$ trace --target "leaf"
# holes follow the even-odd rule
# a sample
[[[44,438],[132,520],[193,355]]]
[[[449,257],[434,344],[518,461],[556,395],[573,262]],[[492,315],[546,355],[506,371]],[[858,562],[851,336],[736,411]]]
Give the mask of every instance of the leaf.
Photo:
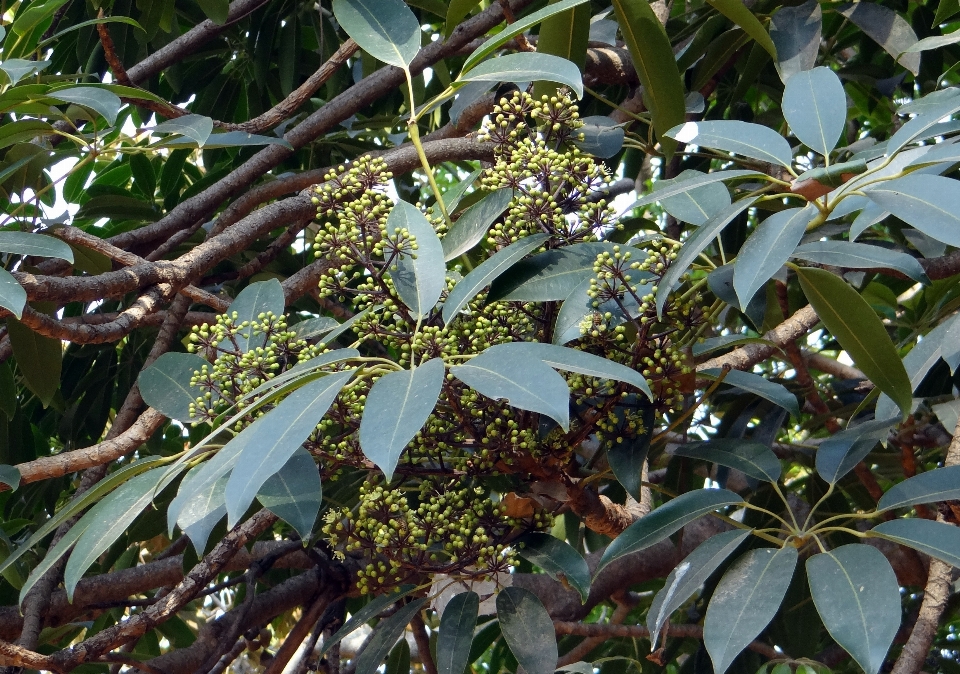
[[[960,569],[960,528],[945,522],[916,518],[896,519],[881,523],[868,532],[869,536],[882,538],[912,548]]]
[[[686,109],[683,83],[669,37],[647,0],[613,0],[613,6],[619,26],[644,92],[644,97],[650,107],[653,124],[664,152],[670,158],[677,146],[666,134],[667,130],[683,121]]]
[[[17,319],[21,318],[23,309],[27,300],[26,292],[11,274],[4,269],[0,269],[0,307],[10,310]]]
[[[954,163],[960,160],[960,143],[940,143],[935,145],[929,150],[913,161],[907,166],[911,167],[920,167],[932,165],[944,162],[949,162]]]
[[[638,311],[638,305],[635,299],[630,295],[625,296],[618,301],[624,306],[623,310],[614,299],[607,300],[597,307],[593,306],[595,299],[588,294],[592,288],[589,277],[575,288],[564,301],[556,320],[554,328],[553,343],[561,345],[581,337],[581,324],[584,319],[598,315],[604,315],[608,312],[612,315],[608,322],[608,327],[615,327],[625,322],[628,318],[627,313],[636,318]],[[636,272],[636,276],[641,276],[641,272]]]
[[[379,623],[374,630],[365,647],[356,658],[356,674],[375,674],[390,650],[403,633],[406,627],[427,601],[427,598],[419,598],[403,606],[392,615]]]
[[[49,236],[28,232],[0,231],[0,251],[27,256],[37,256],[57,258],[73,263],[74,259],[73,252],[69,245],[62,241]]]
[[[777,612],[789,586],[795,569],[798,556],[797,549],[788,545],[780,549],[766,548],[750,550],[738,559],[726,572],[718,583],[708,606],[704,623],[704,645],[711,657],[716,674],[724,674],[734,659],[767,625]]]
[[[879,389],[894,399],[904,414],[909,413],[912,400],[912,390],[909,379],[897,352],[877,314],[861,296],[841,279],[827,271],[809,268],[801,268],[797,271],[804,294],[827,329],[847,352],[853,360],[857,368],[864,372]]]
[[[466,178],[444,192],[443,198],[449,214],[455,212],[460,201],[465,196],[466,192],[476,181],[482,174],[482,169],[477,169],[469,174]],[[463,93],[462,88],[459,92]],[[450,235],[448,230],[447,236]]]
[[[480,4],[481,0],[450,0],[446,13],[444,35],[448,37],[461,22],[474,8]],[[460,671],[454,674],[462,674]]]
[[[16,413],[18,405],[18,392],[16,383],[9,362],[0,364],[0,410],[8,419],[12,419]]]
[[[359,430],[359,441],[364,454],[382,470],[389,482],[402,452],[422,428],[433,411],[441,391],[444,379],[445,367],[442,359],[434,358],[422,363],[414,369],[387,373],[377,380],[368,394]]]
[[[672,613],[682,606],[741,544],[750,534],[749,530],[736,529],[712,536],[692,551],[689,556],[668,575],[664,587],[655,595],[647,615],[647,626],[651,635],[651,651],[655,650],[657,642],[664,624],[668,621]]]
[[[201,149],[213,131],[213,120],[207,117],[195,113],[163,122],[152,129],[156,133],[169,133],[181,135],[194,141]]]
[[[581,135],[580,139],[574,140],[575,145],[583,152],[598,158],[612,158],[622,149],[625,136],[624,128],[608,117],[602,116],[589,116],[581,119],[585,124],[578,130]]]
[[[541,361],[516,351],[503,352],[492,357],[489,350],[461,365],[449,368],[452,374],[477,392],[491,399],[507,399],[511,406],[546,415],[554,420],[566,431],[569,426],[569,404],[570,392],[566,381],[550,367]]]
[[[635,500],[640,501],[641,497],[641,478],[643,465],[646,460],[653,434],[655,410],[652,405],[638,399],[637,404],[641,416],[642,428],[636,431],[635,438],[625,438],[623,442],[614,444],[606,450],[607,461],[617,480]]]
[[[672,183],[670,187],[655,190],[639,199],[624,210],[628,211],[654,203],[663,201],[671,197],[685,193],[701,186],[719,182],[730,179],[753,177],[760,177],[765,175],[756,171],[744,170],[729,170],[727,171],[718,171],[684,181]]]
[[[224,494],[229,475],[224,474],[208,485],[187,502],[176,518],[176,523],[189,538],[198,556],[202,558],[210,534],[218,523],[226,514],[225,498]],[[190,472],[198,471],[199,465]]]
[[[519,664],[530,674],[554,674],[558,657],[558,651],[552,619],[536,595],[525,589],[510,586],[502,589],[496,600],[497,612],[503,636]]]
[[[705,442],[697,442],[680,444],[671,451],[673,455],[705,460],[741,471],[748,476],[763,481],[776,483],[782,473],[780,461],[770,448],[762,443],[730,438],[720,438]]]
[[[351,328],[355,324],[367,316],[383,309],[383,305],[376,305],[359,312],[335,328],[326,335],[322,343],[329,346],[334,344],[335,340]]]
[[[754,232],[745,242],[738,253],[734,267],[733,284],[741,310],[744,310],[758,290],[776,273],[789,258],[805,233],[807,225],[813,220],[817,213],[815,206],[809,205],[804,208],[792,208],[775,213],[759,224]]]
[[[266,480],[283,466],[302,443],[308,439],[342,388],[353,375],[353,370],[328,374],[308,383],[285,398],[278,406],[256,421],[237,437],[248,436],[236,462],[227,485],[225,495],[229,527],[234,526],[245,512]]]
[[[700,343],[693,344],[692,349],[692,355],[696,358],[717,351],[735,347],[746,344],[759,343],[776,346],[773,342],[762,338],[739,334],[730,334],[707,339]]]
[[[50,92],[48,96],[57,100],[91,109],[101,115],[111,126],[115,124],[122,104],[120,98],[110,91],[94,87],[76,87],[67,89],[61,89]]]
[[[118,488],[100,502],[81,518],[89,520],[70,556],[64,571],[64,584],[68,600],[72,602],[76,585],[85,572],[120,536],[124,534],[133,522],[149,505],[153,498],[153,490],[164,469],[156,468],[135,477]]]
[[[9,58],[0,63],[0,69],[8,76],[10,86],[16,85],[23,78],[34,74],[44,69],[50,65],[52,61],[37,61],[15,58]],[[34,123],[40,123],[33,120],[23,120],[26,121],[34,121]],[[44,126],[49,128],[49,124]]]
[[[960,2],[957,0],[943,0],[937,3],[936,14],[932,25],[937,26],[952,18],[955,14],[960,13]]]
[[[566,299],[574,289],[586,280],[595,277],[594,266],[598,255],[605,252],[613,254],[615,244],[604,242],[592,242],[571,245],[537,254],[514,265],[491,284],[488,300],[527,301],[546,302]]]
[[[293,147],[288,141],[281,137],[252,134],[242,131],[236,130],[218,133],[211,133],[200,147],[207,149],[269,145],[280,145],[293,151]],[[194,146],[195,141],[188,138],[163,141],[163,147],[175,149]]]
[[[748,8],[739,0],[707,0],[712,6],[742,29],[765,50],[769,53],[776,63],[778,57],[777,48],[764,27]]]
[[[723,380],[723,383],[731,385],[770,401],[788,411],[796,418],[800,418],[800,411],[796,396],[781,384],[769,381],[757,374],[738,370],[729,370]],[[698,372],[699,375],[714,377],[719,377],[722,371],[719,367]]]
[[[13,318],[8,316],[7,322],[8,334],[16,361],[17,367],[23,376],[26,387],[36,394],[43,406],[47,407],[53,399],[60,386],[63,347],[60,340],[40,335]]]
[[[538,34],[536,49],[538,53],[552,54],[570,61],[582,71],[584,67],[589,37],[591,9],[589,3],[585,3],[551,16],[542,21]],[[546,83],[538,82],[534,84],[533,97],[538,100],[544,95],[553,96],[556,92],[556,87]],[[586,127],[582,127],[579,132],[587,134]],[[551,0],[551,4],[557,4],[558,0]]]
[[[502,56],[479,63],[466,74],[460,77],[461,82],[526,82],[540,80],[564,84],[570,87],[579,99],[583,97],[583,85],[580,70],[570,61],[553,55],[530,52],[522,52]]]
[[[920,55],[912,54],[904,58],[900,55],[919,40],[908,22],[891,9],[875,3],[844,4],[836,10],[846,17],[912,73],[918,76],[920,67]]]
[[[410,663],[410,648],[409,644],[405,638],[400,638],[390,652],[387,659],[384,670],[384,674],[409,674],[411,670]]]
[[[362,625],[366,623],[381,613],[389,606],[395,603],[418,589],[417,586],[405,585],[398,587],[396,592],[375,597],[367,604],[353,614],[329,640],[325,639],[319,654],[320,658],[331,648]]]
[[[902,107],[898,112],[902,114],[917,112],[916,116],[901,126],[886,142],[885,153],[889,156],[893,156],[911,142],[920,138],[943,119],[948,117],[960,111],[960,98],[955,89],[949,89],[952,95],[944,95],[943,91],[936,92]],[[879,178],[880,174],[872,174],[871,179]]]
[[[20,471],[16,466],[6,465],[0,465],[0,483],[9,486],[10,490],[15,492],[20,485],[22,477]]]
[[[782,110],[785,118],[795,136],[806,146],[824,156],[828,155],[835,147],[846,125],[847,110],[846,97],[841,81],[834,71],[829,68],[821,66],[795,74],[786,83],[782,103]]]
[[[39,2],[34,2],[17,16],[11,28],[13,33],[19,36],[23,36],[43,22],[54,15],[57,10],[65,4],[68,0],[42,0]],[[12,45],[7,44],[8,48]]]
[[[400,230],[404,230],[415,238],[417,248],[412,255],[402,255],[397,262],[398,270],[391,272],[395,288],[400,298],[416,318],[428,315],[437,303],[446,284],[446,268],[441,243],[431,224],[417,207],[399,200],[391,212],[386,223],[387,231],[392,234]]]
[[[765,162],[776,164],[790,168],[792,161],[792,151],[788,142],[775,131],[767,127],[737,120],[713,120],[715,121],[689,122],[671,128],[665,135],[684,143],[735,153]]]
[[[463,674],[467,666],[479,610],[479,596],[474,592],[463,592],[452,597],[444,609],[440,621],[436,649],[436,662],[437,674]]]
[[[336,328],[340,325],[336,320],[330,317],[322,316],[305,320],[295,324],[290,328],[296,335],[296,339],[308,339],[325,334]]]
[[[204,14],[215,24],[220,25],[224,25],[227,20],[229,12],[229,0],[196,0]]]
[[[704,224],[711,218],[731,205],[731,198],[729,192],[726,187],[718,182],[713,182],[700,187],[688,189],[672,197],[661,199],[661,207],[678,220],[699,226]],[[674,179],[659,180],[653,183],[653,194],[672,186],[682,183],[692,179],[709,175],[693,170],[685,170]]]
[[[27,579],[20,590],[18,605],[22,605],[27,595],[40,578],[67,554],[89,525],[89,520],[84,522],[82,517],[52,548],[47,550],[41,561],[31,571]]]
[[[946,46],[960,42],[960,31],[956,30],[946,35],[938,36],[933,36],[922,39],[906,49],[904,53],[910,54],[930,50],[939,49]]]
[[[257,494],[257,500],[266,508],[285,521],[297,531],[303,541],[309,540],[321,506],[322,488],[319,472],[311,454],[302,447],[297,448],[281,469],[264,482]]]
[[[590,571],[586,561],[581,554],[567,543],[548,534],[533,532],[519,538],[516,553],[562,583],[568,583],[579,593],[582,603],[586,603],[590,588]]]
[[[930,281],[919,262],[909,254],[874,245],[839,241],[818,241],[799,246],[790,257],[820,264],[844,268],[860,269],[887,268],[899,271],[916,281],[929,285]]]
[[[407,69],[420,50],[421,42],[421,32],[419,23],[414,14],[402,0],[334,0],[333,11],[337,21],[346,33],[366,52],[382,62],[402,68]]]
[[[470,250],[484,239],[491,224],[503,214],[513,198],[513,190],[508,188],[498,190],[487,195],[464,211],[441,241],[445,262],[456,258]]]
[[[449,324],[466,304],[476,296],[483,288],[491,283],[501,274],[533,250],[539,247],[551,237],[547,234],[537,234],[523,238],[499,251],[486,260],[465,276],[452,290],[444,303],[442,314],[445,326]]]
[[[700,254],[720,233],[726,226],[731,221],[754,203],[757,197],[750,197],[736,202],[712,218],[695,231],[684,243],[677,257],[671,263],[658,286],[656,294],[656,305],[658,316],[661,314],[668,296],[675,285],[693,262]]]
[[[738,495],[725,489],[700,489],[685,493],[667,502],[632,524],[606,548],[595,572],[596,575],[604,568],[621,557],[647,548],[663,540],[689,523],[708,513],[712,512],[722,507],[742,503],[743,499]]]
[[[877,443],[887,437],[890,428],[897,423],[898,417],[865,422],[837,433],[820,444],[816,456],[816,469],[821,478],[829,483],[833,484],[846,474],[870,452]]]
[[[927,504],[944,501],[960,500],[960,466],[947,466],[924,472],[904,480],[890,489],[882,496],[877,505],[878,512],[921,504]]]
[[[260,314],[271,313],[277,318],[283,315],[285,303],[283,288],[277,279],[272,278],[266,281],[251,283],[235,298],[226,311],[226,315],[232,317],[236,314],[235,325],[239,326],[246,322],[247,326],[238,331],[236,339],[241,351],[245,353],[264,344],[265,340],[265,334],[255,334],[253,324],[261,322]]]
[[[960,246],[960,181],[940,176],[911,174],[895,180],[885,182],[864,191],[865,195],[884,209],[937,240],[953,246]]]
[[[776,61],[777,69],[784,83],[796,73],[811,69],[815,66],[821,40],[822,20],[822,11],[817,0],[809,0],[795,7],[782,7],[772,16],[770,24],[770,36],[776,47],[778,56]]]
[[[87,26],[110,23],[121,23],[129,25],[143,32],[147,31],[136,21],[131,18],[123,16],[111,16],[72,23],[66,28],[37,43],[38,48],[57,42],[61,37],[71,32],[78,30]],[[0,33],[0,40],[2,40],[2,33]]]
[[[193,417],[190,413],[190,407],[202,393],[201,389],[191,386],[190,379],[205,366],[211,366],[208,361],[196,354],[167,352],[161,355],[151,366],[140,373],[138,380],[141,395],[147,404],[169,418],[181,421],[190,421]]]

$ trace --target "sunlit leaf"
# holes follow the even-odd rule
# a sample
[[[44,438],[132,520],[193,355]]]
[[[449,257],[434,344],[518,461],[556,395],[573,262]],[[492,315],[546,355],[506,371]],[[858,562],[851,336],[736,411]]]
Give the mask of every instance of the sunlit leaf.
[[[509,189],[500,189],[486,195],[482,199],[465,210],[444,237],[442,243],[445,261],[452,260],[469,251],[483,240],[493,222],[503,214],[513,197],[513,191]],[[453,207],[447,204],[448,209]]]
[[[387,231],[393,233],[398,229],[407,231],[415,238],[417,248],[412,255],[404,255],[396,262],[398,269],[391,273],[397,293],[416,318],[429,314],[436,304],[445,285],[446,269],[442,247],[433,227],[418,208],[401,200],[395,205],[387,220]]]
[[[776,273],[789,258],[805,233],[807,224],[813,220],[817,212],[813,205],[805,208],[792,208],[777,212],[763,221],[746,241],[738,253],[734,268],[733,285],[738,298],[740,309],[744,310],[757,291]]]
[[[828,155],[835,147],[846,126],[846,95],[839,77],[829,68],[821,66],[795,74],[786,82],[782,104],[783,113],[792,131],[800,141],[813,150],[824,156]]]
[[[502,56],[482,62],[471,68],[467,74],[461,76],[462,82],[525,82],[543,80],[569,86],[579,99],[583,97],[583,86],[581,74],[576,65],[565,59],[553,55],[530,52],[522,52]]]
[[[792,151],[788,142],[775,131],[762,125],[733,120],[713,120],[715,121],[688,122],[670,129],[665,135],[684,143],[731,152],[762,161],[776,164],[789,168],[792,162]]]
[[[333,11],[337,21],[346,33],[365,51],[382,62],[402,68],[407,68],[419,52],[421,44],[421,32],[419,23],[414,14],[402,0],[334,0]]]

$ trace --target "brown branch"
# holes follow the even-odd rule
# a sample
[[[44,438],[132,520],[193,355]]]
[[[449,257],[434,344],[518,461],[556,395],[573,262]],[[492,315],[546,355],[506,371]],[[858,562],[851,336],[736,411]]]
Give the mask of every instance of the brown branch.
[[[438,674],[437,668],[432,656],[430,646],[430,642],[422,616],[418,612],[411,621],[411,627],[421,663],[426,674]]]
[[[0,641],[0,665],[25,668],[37,670],[51,670],[57,672],[63,672],[63,669],[54,666],[49,657],[7,642]]]

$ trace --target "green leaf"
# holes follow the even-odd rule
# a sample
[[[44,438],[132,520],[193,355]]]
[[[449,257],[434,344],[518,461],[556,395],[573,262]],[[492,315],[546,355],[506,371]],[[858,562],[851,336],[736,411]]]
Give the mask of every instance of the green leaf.
[[[82,517],[52,548],[47,550],[41,561],[31,571],[27,579],[20,590],[18,605],[22,605],[28,593],[40,578],[62,558],[70,550],[85,531],[90,521],[84,521]]]
[[[881,183],[864,191],[868,197],[889,212],[937,240],[953,246],[960,246],[960,181],[941,176],[912,174],[898,179]]]
[[[236,339],[242,353],[261,346],[265,343],[265,335],[261,333],[256,334],[252,324],[261,322],[260,314],[271,312],[276,318],[283,315],[285,303],[283,289],[278,279],[272,278],[266,281],[251,283],[232,302],[225,313],[231,317],[236,313],[235,324],[239,326],[245,322],[247,326],[237,332]]]
[[[303,541],[309,540],[321,506],[322,488],[319,472],[311,454],[302,447],[298,447],[279,471],[266,480],[257,494],[257,500],[265,507],[292,526],[298,533]]]
[[[404,449],[423,427],[435,407],[443,385],[445,369],[442,359],[434,358],[422,363],[414,369],[388,373],[376,381],[368,394],[359,430],[359,441],[364,454],[382,470],[388,482],[392,479],[394,470]]]
[[[229,12],[229,0],[197,0],[199,6],[206,16],[214,23],[218,25],[222,25],[226,23]]]
[[[74,259],[72,250],[69,245],[62,241],[49,236],[28,232],[0,231],[0,251],[10,253],[28,256],[37,256],[57,258],[72,263]]]
[[[443,198],[449,214],[456,212],[457,206],[468,190],[482,174],[482,169],[477,169],[469,174],[466,178],[447,190],[443,194]],[[449,231],[445,237],[449,237]]]
[[[329,346],[333,345],[336,339],[349,330],[355,324],[360,320],[364,319],[368,315],[379,311],[383,309],[383,305],[376,305],[363,310],[341,324],[328,333],[324,338],[322,343]]]
[[[337,21],[346,33],[365,51],[382,62],[402,68],[406,70],[421,49],[421,32],[419,23],[414,14],[402,0],[333,0],[333,11]]]
[[[822,21],[822,11],[817,0],[810,0],[795,7],[782,6],[770,20],[770,36],[777,49],[777,69],[784,84],[793,74],[812,69],[815,65],[821,41]]]
[[[411,672],[410,661],[410,648],[409,644],[405,638],[401,638],[397,642],[388,655],[384,670],[384,674],[408,674]]]
[[[590,571],[586,561],[581,554],[567,543],[548,534],[533,532],[520,538],[516,550],[520,556],[540,568],[552,577],[571,586],[579,593],[582,603],[586,603],[590,588]]]
[[[550,250],[523,260],[513,266],[494,281],[488,295],[488,301],[506,300],[511,301],[534,301],[539,302],[565,300],[575,288],[586,280],[595,276],[594,267],[598,254],[606,252],[613,254],[614,244],[606,242],[591,242],[578,244]]]
[[[787,140],[775,131],[767,127],[737,120],[712,120],[714,121],[688,122],[671,128],[665,135],[684,143],[735,153],[765,162],[776,164],[789,168],[792,163],[792,150]]]
[[[362,625],[366,623],[378,615],[388,607],[418,589],[416,586],[406,585],[397,588],[397,592],[376,597],[363,607],[352,614],[350,619],[346,621],[343,625],[329,640],[324,639],[322,648],[319,653],[321,657],[331,648]]]
[[[824,270],[808,268],[802,268],[797,271],[804,294],[827,329],[847,352],[859,369],[865,373],[876,386],[894,400],[904,414],[909,413],[912,400],[912,388],[907,374],[896,350],[888,335],[884,326],[871,306],[852,288],[840,278]]]
[[[908,22],[891,9],[875,3],[856,3],[842,6],[836,10],[853,23],[911,72],[915,75],[919,75],[920,63],[920,54],[910,54],[905,57],[901,56],[909,47],[917,43],[918,38]]]
[[[565,59],[553,55],[530,52],[522,52],[502,56],[482,62],[471,68],[469,73],[460,76],[461,82],[526,82],[540,80],[564,84],[570,87],[579,99],[583,97],[583,85],[581,73],[575,64]]]
[[[547,234],[537,234],[523,238],[499,251],[479,265],[462,279],[452,290],[445,301],[442,312],[445,325],[449,324],[458,314],[462,308],[480,292],[483,288],[491,283],[500,275],[533,250],[539,247],[551,237]]]
[[[701,252],[709,245],[732,220],[753,204],[757,197],[750,197],[734,203],[700,227],[684,242],[676,259],[672,261],[658,286],[656,297],[656,305],[658,316],[661,314],[666,301],[674,286]]]
[[[778,57],[777,49],[769,34],[760,22],[746,6],[739,0],[707,0],[712,6],[742,29],[765,50],[769,53],[776,63]]]
[[[402,255],[397,262],[398,270],[391,272],[395,288],[400,298],[416,318],[428,315],[437,303],[446,284],[446,268],[441,243],[431,224],[417,207],[400,200],[394,207],[386,222],[387,231],[392,234],[398,229],[405,230],[415,238],[417,248],[412,255]]]
[[[463,674],[467,666],[479,610],[479,596],[474,592],[463,592],[452,597],[445,607],[440,621],[436,649],[436,660],[437,674]]]
[[[954,163],[960,161],[960,144],[956,143],[940,143],[933,146],[919,157],[911,162],[907,167],[923,167],[941,163]]]
[[[826,157],[835,147],[846,125],[846,95],[839,77],[829,68],[823,66],[797,73],[786,82],[782,103],[782,110],[791,130],[803,144]]]
[[[917,550],[960,569],[960,528],[948,523],[918,518],[910,519],[896,519],[881,523],[868,532],[870,536],[883,538]]]
[[[375,674],[390,650],[403,633],[406,627],[427,601],[427,598],[419,598],[403,606],[392,615],[381,622],[375,627],[365,647],[356,658],[356,674]]]
[[[726,187],[718,182],[712,182],[701,187],[687,189],[672,197],[662,198],[660,206],[678,220],[699,226],[704,224],[711,218],[730,206],[732,200]],[[653,194],[689,180],[710,175],[693,170],[685,170],[674,179],[659,180],[653,183]]]
[[[196,522],[196,517],[188,514],[196,501],[209,497],[217,482],[230,474],[237,462],[238,457],[248,445],[252,435],[241,433],[231,439],[210,458],[188,473],[182,481],[177,494],[167,507],[167,517],[168,533],[172,538],[175,527],[183,521],[182,528]],[[161,490],[172,479],[170,474],[176,463],[162,479],[159,486]],[[197,449],[196,445],[191,452],[185,456],[191,456]]]
[[[930,281],[919,262],[909,254],[874,245],[840,241],[818,241],[799,246],[790,257],[815,263],[843,268],[856,269],[888,268],[899,271],[916,281],[929,285]]]
[[[69,103],[90,109],[101,115],[111,126],[115,124],[122,104],[120,98],[110,91],[94,87],[77,87],[66,89],[61,89],[48,93],[49,97],[63,102]]]
[[[898,114],[910,114],[917,113],[914,117],[900,127],[886,142],[885,153],[889,156],[893,156],[911,142],[920,138],[944,119],[960,111],[960,96],[954,88],[938,91],[923,98],[903,106],[898,110]],[[878,178],[879,174],[873,174],[871,178]]]
[[[584,68],[589,37],[591,8],[588,2],[546,18],[540,26],[536,48],[538,53],[552,54],[570,61],[580,70]],[[533,97],[538,100],[544,95],[553,96],[558,88],[546,83],[538,82],[534,84]],[[550,4],[556,4],[561,0],[550,0]],[[585,129],[581,128],[581,134]]]
[[[631,496],[638,501],[641,499],[641,478],[643,466],[647,456],[653,433],[655,413],[654,406],[641,399],[637,399],[637,406],[641,416],[642,428],[637,431],[635,437],[628,438],[607,448],[606,453],[607,461],[617,480]]]
[[[789,258],[805,233],[807,225],[813,220],[817,213],[815,206],[809,205],[804,208],[792,208],[777,212],[759,224],[754,232],[746,241],[738,252],[734,268],[733,286],[743,312],[757,291],[776,273]]]
[[[472,10],[480,4],[481,0],[450,0],[446,13],[444,35],[448,37],[453,31]],[[460,671],[455,674],[462,674]]]
[[[669,37],[647,0],[613,0],[613,6],[619,26],[644,92],[644,97],[650,107],[653,125],[665,154],[670,157],[676,149],[676,143],[672,142],[666,134],[667,130],[683,122],[686,108],[683,84]]]
[[[12,419],[16,412],[18,405],[18,392],[16,383],[9,362],[0,364],[0,409],[8,419]]]
[[[621,557],[644,549],[658,543],[694,520],[721,507],[742,503],[743,499],[739,495],[724,489],[701,489],[685,493],[667,502],[632,524],[607,547],[595,572],[599,573],[602,569]]]
[[[580,139],[574,140],[575,144],[582,152],[598,158],[612,158],[622,149],[625,136],[624,128],[608,117],[602,116],[589,116],[581,119],[585,124],[578,130],[581,135]]]
[[[735,347],[746,344],[760,343],[769,345],[776,346],[773,342],[762,338],[739,334],[730,334],[707,339],[700,343],[693,344],[692,349],[692,353],[695,358],[704,355],[717,351]]]
[[[0,269],[0,306],[11,311],[17,319],[21,318],[23,309],[27,300],[26,292],[11,274],[4,269]]]
[[[157,182],[157,178],[150,159],[144,154],[138,153],[130,155],[129,160],[130,167],[134,178],[134,183],[143,194],[149,198],[152,198],[156,190]]]
[[[908,48],[903,52],[910,54],[930,50],[939,49],[960,42],[960,30],[956,30],[946,35],[928,37],[920,40]]]
[[[163,122],[152,129],[156,133],[168,133],[181,135],[196,143],[201,149],[213,131],[213,120],[207,117],[195,113]]]
[[[898,422],[896,417],[865,422],[835,434],[819,445],[816,457],[816,469],[821,478],[829,483],[833,484],[846,474],[869,453],[878,442],[886,438],[891,427]]]
[[[461,81],[466,73],[503,45],[518,35],[547,18],[586,2],[586,0],[563,0],[559,2],[550,4],[542,9],[509,23],[504,29],[486,41],[467,57],[462,68]],[[450,16],[448,12],[448,29]]]
[[[22,477],[20,471],[16,466],[6,465],[0,465],[0,483],[7,485],[12,491],[16,491],[20,484]]]
[[[23,78],[34,74],[44,69],[50,65],[52,61],[37,61],[15,58],[11,58],[3,61],[0,65],[0,71],[3,71],[7,76],[11,86],[16,85]],[[37,124],[42,123],[37,120],[23,120]]]
[[[769,381],[758,374],[737,370],[729,370],[723,380],[723,383],[731,385],[770,401],[791,413],[794,417],[799,418],[800,412],[796,396],[781,384]],[[719,377],[722,371],[719,367],[702,371],[697,374],[712,377]]]
[[[0,129],[0,149],[15,145],[19,143],[30,142],[36,137],[50,135],[54,135],[53,127],[48,123],[40,120],[28,119],[22,119],[5,123]]]
[[[516,351],[508,351],[492,356],[489,350],[461,365],[449,368],[452,374],[476,391],[491,399],[506,398],[511,406],[546,415],[553,419],[566,431],[569,426],[569,404],[570,392],[566,381],[550,367],[541,361]]]
[[[445,262],[454,259],[467,252],[484,239],[491,224],[500,217],[509,205],[513,197],[513,189],[504,189],[498,190],[487,195],[464,211],[444,237],[442,243]],[[454,207],[448,205],[448,210]]]
[[[57,41],[63,36],[69,33],[91,25],[111,23],[121,23],[129,25],[143,32],[147,32],[138,22],[131,18],[123,16],[110,16],[73,23],[64,29],[45,39],[38,42],[37,47],[40,48]],[[2,35],[0,35],[0,40],[2,40]]]
[[[176,523],[189,538],[198,556],[202,557],[210,535],[217,524],[226,514],[225,498],[224,494],[229,475],[225,474],[208,485],[187,502],[176,518]],[[197,466],[185,477],[185,482],[201,468]]]
[[[44,21],[52,17],[60,7],[62,7],[68,0],[42,0],[38,2],[31,3],[27,9],[19,13],[11,28],[13,33],[19,36],[23,36],[38,26]]]
[[[944,501],[960,500],[960,466],[948,466],[931,470],[911,477],[894,486],[883,495],[877,505],[878,512],[921,504],[927,504]]]
[[[209,362],[196,354],[168,352],[160,356],[151,366],[140,373],[138,379],[141,395],[147,404],[169,418],[181,421],[189,421],[193,418],[190,413],[190,407],[202,393],[200,389],[191,386],[190,379],[204,366],[210,366]]]
[[[49,405],[60,386],[62,363],[62,345],[60,340],[40,335],[13,318],[9,316],[7,320],[8,333],[18,369],[23,376],[26,387],[37,395],[44,408]]]
[[[958,13],[960,13],[960,1],[956,0],[943,0],[937,3],[936,14],[932,25],[935,27],[943,23]]]
[[[716,674],[724,674],[734,659],[767,625],[777,612],[789,586],[795,569],[798,556],[797,549],[788,545],[780,549],[766,548],[750,550],[742,556],[728,569],[719,582],[708,606],[704,623],[704,644],[711,657]]]
[[[308,319],[292,325],[290,329],[295,332],[297,339],[308,339],[325,334],[336,328],[340,325],[336,320],[330,317],[321,316],[319,317]]]
[[[608,327],[614,327],[628,321],[628,314],[634,318],[638,313],[638,305],[635,299],[629,295],[619,298],[619,305],[617,300],[611,299],[602,303],[597,307],[593,306],[595,299],[588,294],[592,288],[589,277],[575,288],[564,301],[556,320],[554,328],[553,344],[562,345],[581,337],[581,323],[586,319],[598,315],[602,316],[609,312],[612,318],[607,321]],[[636,272],[636,277],[642,277],[641,272]]]
[[[672,613],[682,606],[741,544],[750,534],[749,530],[736,529],[712,536],[700,545],[679,565],[668,576],[664,586],[654,597],[647,615],[647,626],[651,635],[651,650],[655,650],[663,626],[669,619]]]
[[[212,149],[268,145],[280,145],[293,151],[293,147],[288,141],[281,137],[252,134],[239,130],[216,133],[211,133],[201,146],[206,149]],[[175,149],[195,146],[195,141],[189,138],[181,138],[162,142],[163,147]]]
[[[237,460],[226,488],[225,496],[228,518],[228,526],[233,527],[246,511],[265,481],[285,464],[301,444],[308,439],[342,388],[353,375],[353,370],[328,374],[309,383],[291,394],[276,407],[243,431],[238,438],[247,434],[246,443]]]
[[[718,171],[677,182],[672,182],[670,186],[655,190],[639,199],[626,209],[628,211],[654,203],[664,201],[673,196],[680,195],[700,187],[730,179],[754,177],[760,177],[765,175],[756,171],[744,170],[730,170],[726,171]]]
[[[809,558],[806,564],[808,579],[814,603],[829,633],[857,662],[866,674],[875,674],[880,670],[901,622],[901,607],[899,585],[890,564],[879,550],[864,544],[850,544]]]
[[[704,460],[741,471],[746,475],[762,481],[776,483],[782,473],[780,461],[770,448],[762,443],[730,438],[720,438],[705,442],[698,442],[681,444],[671,451],[673,455]]]
[[[503,636],[519,664],[530,674],[554,674],[558,657],[558,653],[553,622],[540,600],[531,592],[518,587],[505,587],[498,595],[496,600],[497,612]]]

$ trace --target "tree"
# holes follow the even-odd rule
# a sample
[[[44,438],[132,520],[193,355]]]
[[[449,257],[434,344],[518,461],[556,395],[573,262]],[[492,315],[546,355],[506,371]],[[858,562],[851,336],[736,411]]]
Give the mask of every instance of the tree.
[[[9,671],[280,672],[466,671],[695,672],[956,671],[954,578],[960,559],[960,379],[960,215],[956,3],[701,2],[380,0],[90,3],[16,2],[2,14],[0,177],[4,202],[0,304],[7,322],[0,341],[1,664]]]

